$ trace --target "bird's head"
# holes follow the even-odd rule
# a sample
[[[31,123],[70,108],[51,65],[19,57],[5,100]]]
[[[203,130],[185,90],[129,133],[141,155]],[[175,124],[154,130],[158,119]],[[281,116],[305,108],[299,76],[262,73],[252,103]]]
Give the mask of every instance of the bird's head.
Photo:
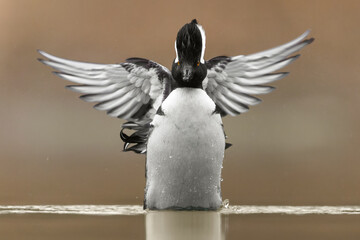
[[[205,45],[205,33],[202,27],[197,23],[196,18],[189,23],[185,24],[179,31],[175,43],[176,58],[173,63],[172,68],[172,75],[180,87],[202,87],[202,82],[205,78],[207,74],[207,70],[204,59]]]

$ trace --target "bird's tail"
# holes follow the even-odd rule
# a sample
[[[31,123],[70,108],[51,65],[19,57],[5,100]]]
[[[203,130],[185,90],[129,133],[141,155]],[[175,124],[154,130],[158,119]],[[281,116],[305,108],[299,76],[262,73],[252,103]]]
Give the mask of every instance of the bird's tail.
[[[124,142],[124,144],[123,151],[127,152],[128,151],[133,151],[136,153],[142,154],[146,153],[146,147],[149,134],[151,128],[150,123],[150,121],[136,122],[130,121],[128,122],[127,122],[122,125],[122,129],[120,132],[120,137]],[[135,131],[130,135],[128,135],[123,132],[126,130],[130,130]]]

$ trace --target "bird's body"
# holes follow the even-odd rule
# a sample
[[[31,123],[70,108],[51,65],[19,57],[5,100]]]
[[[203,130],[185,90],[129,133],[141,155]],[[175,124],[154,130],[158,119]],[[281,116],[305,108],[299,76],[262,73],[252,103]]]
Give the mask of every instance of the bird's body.
[[[235,116],[248,111],[250,106],[260,103],[260,99],[251,95],[270,93],[274,88],[263,84],[266,84],[285,77],[287,73],[276,71],[297,59],[300,55],[290,56],[314,40],[304,38],[309,34],[309,30],[292,41],[272,49],[249,55],[240,55],[232,57],[220,56],[204,61],[205,45],[205,32],[195,19],[179,30],[175,43],[176,57],[173,61],[171,71],[159,64],[150,60],[139,58],[130,58],[119,64],[96,64],[67,60],[39,51],[44,56],[50,60],[39,60],[57,70],[56,75],[67,80],[80,84],[67,87],[72,90],[83,94],[80,99],[90,102],[96,102],[95,109],[107,111],[108,115],[127,120],[120,134],[121,138],[124,142],[124,151],[132,151],[146,154],[146,182],[144,207],[151,209],[218,209],[221,205],[221,173],[224,151],[227,146],[221,118],[227,115]],[[130,130],[134,132],[130,135],[126,134]]]
[[[147,182],[146,186],[145,203],[146,207],[153,209],[167,209],[172,208],[185,209],[190,207],[197,209],[216,209],[220,207],[221,203],[220,181],[221,177],[221,171],[225,147],[225,141],[220,114],[215,113],[215,104],[205,92],[204,90],[197,88],[178,88],[171,92],[162,105],[162,115],[157,114],[152,123],[152,128],[147,147],[146,166]]]

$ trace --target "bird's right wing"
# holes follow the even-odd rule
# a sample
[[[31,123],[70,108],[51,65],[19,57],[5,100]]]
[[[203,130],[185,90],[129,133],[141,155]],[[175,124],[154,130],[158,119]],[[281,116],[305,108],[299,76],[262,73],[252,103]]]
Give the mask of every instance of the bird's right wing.
[[[305,39],[308,35],[310,31],[307,31],[297,38],[287,43],[271,49],[253,54],[249,55],[240,55],[232,57],[222,56],[216,57],[206,62],[208,73],[203,85],[206,92],[213,100],[216,104],[218,110],[222,116],[229,115],[234,116],[248,111],[249,106],[255,105],[259,103],[260,99],[251,95],[265,94],[272,91],[274,87],[264,85],[284,77],[289,73],[285,72],[275,72],[297,59],[300,55],[290,56],[309,44],[315,39]]]
[[[102,64],[88,63],[64,59],[54,56],[42,51],[38,52],[49,60],[38,59],[43,63],[55,69],[55,74],[64,79],[79,84],[67,86],[67,88],[76,92],[83,94],[80,98],[85,101],[98,103],[93,107],[96,109],[106,111],[108,115],[130,121],[137,121],[145,119],[152,119],[161,103],[163,99],[171,90],[172,77],[170,71],[166,68],[159,64],[149,60],[141,58],[129,58],[124,63],[116,64]]]

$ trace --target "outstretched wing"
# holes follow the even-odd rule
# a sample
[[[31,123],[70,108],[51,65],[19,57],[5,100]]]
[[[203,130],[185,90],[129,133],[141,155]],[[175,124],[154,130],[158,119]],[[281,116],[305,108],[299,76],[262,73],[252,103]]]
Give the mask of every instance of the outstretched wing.
[[[221,56],[213,58],[206,62],[208,70],[207,79],[204,80],[203,86],[207,93],[213,100],[216,104],[218,109],[223,116],[228,115],[234,116],[249,110],[249,106],[258,104],[261,100],[251,95],[264,94],[274,91],[274,87],[264,85],[284,77],[289,74],[285,72],[274,73],[274,72],[296,60],[301,55],[290,56],[312,42],[314,38],[304,40],[308,35],[310,31],[306,32],[294,40],[280,46],[261,52],[249,55],[242,55],[231,57]]]
[[[80,98],[85,101],[98,103],[94,107],[95,109],[106,111],[108,115],[131,121],[136,121],[152,119],[163,99],[170,91],[172,79],[170,71],[166,68],[159,64],[149,60],[140,58],[128,58],[125,63],[115,64],[98,64],[81,62],[64,59],[51,55],[42,51],[38,52],[49,60],[38,59],[43,63],[57,70],[56,75],[66,80],[79,84],[67,86],[67,88],[76,92],[83,94]]]

